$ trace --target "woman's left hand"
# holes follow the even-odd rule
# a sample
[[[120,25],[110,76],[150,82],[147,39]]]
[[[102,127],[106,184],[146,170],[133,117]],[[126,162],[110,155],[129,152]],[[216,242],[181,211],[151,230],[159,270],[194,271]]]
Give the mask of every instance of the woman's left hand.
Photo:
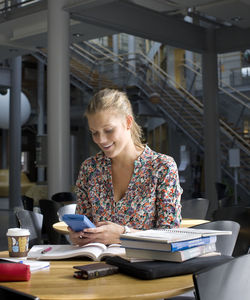
[[[78,244],[80,246],[82,246],[82,244],[86,244],[96,242],[102,243],[106,245],[116,243],[120,243],[120,234],[122,234],[124,230],[124,226],[108,221],[101,221],[103,222],[99,222],[95,225],[98,227],[94,228],[85,228],[81,234],[82,239],[79,239]]]

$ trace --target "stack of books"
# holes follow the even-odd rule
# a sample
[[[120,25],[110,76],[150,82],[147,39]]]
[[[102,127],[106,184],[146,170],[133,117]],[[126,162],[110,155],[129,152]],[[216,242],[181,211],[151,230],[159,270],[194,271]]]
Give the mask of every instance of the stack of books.
[[[217,235],[227,235],[233,233],[230,231],[212,230],[208,230],[189,228],[176,228],[174,229],[148,230],[131,233],[123,234],[120,236],[121,244],[126,250],[126,256],[130,258],[142,259],[159,260],[178,262],[182,262],[198,256],[210,254],[219,254],[216,250],[216,245]]]

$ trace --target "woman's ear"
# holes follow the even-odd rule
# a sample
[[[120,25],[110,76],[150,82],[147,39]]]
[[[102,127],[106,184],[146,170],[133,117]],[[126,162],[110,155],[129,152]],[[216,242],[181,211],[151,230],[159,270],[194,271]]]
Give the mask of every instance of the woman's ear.
[[[133,121],[133,116],[132,115],[128,115],[126,118],[127,124],[127,129],[130,129],[132,125]]]

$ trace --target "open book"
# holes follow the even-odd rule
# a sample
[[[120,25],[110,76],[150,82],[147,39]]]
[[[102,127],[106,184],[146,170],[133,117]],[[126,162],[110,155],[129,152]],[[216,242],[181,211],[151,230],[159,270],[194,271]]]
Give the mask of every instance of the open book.
[[[28,253],[27,259],[50,260],[55,260],[71,258],[76,257],[85,257],[90,259],[94,261],[98,261],[105,260],[106,257],[111,256],[119,255],[120,256],[125,256],[125,248],[121,247],[120,244],[114,244],[107,246],[101,243],[91,243],[81,247],[80,246],[68,245],[36,245],[32,247]],[[42,254],[42,251],[48,248],[48,247],[52,249]]]

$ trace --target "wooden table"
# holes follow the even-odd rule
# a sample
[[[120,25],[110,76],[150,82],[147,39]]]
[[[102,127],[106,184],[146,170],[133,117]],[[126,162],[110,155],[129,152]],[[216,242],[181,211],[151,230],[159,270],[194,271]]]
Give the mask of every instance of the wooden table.
[[[194,219],[183,219],[181,225],[181,227],[189,227],[209,222],[208,220]],[[64,222],[58,222],[54,224],[53,223],[53,228],[58,232],[62,234],[68,234],[67,224]]]
[[[172,297],[190,291],[193,287],[192,275],[179,276],[152,280],[144,280],[138,279],[122,274],[117,274],[96,279],[86,280],[75,279],[73,276],[74,271],[73,266],[78,265],[88,264],[93,262],[78,260],[65,260],[63,261],[51,261],[51,265],[49,269],[40,270],[33,272],[30,281],[26,282],[0,282],[0,285],[6,286],[38,297],[42,300],[70,300],[93,299],[103,300],[122,299],[156,299]],[[0,252],[0,257],[8,257],[8,251]]]

